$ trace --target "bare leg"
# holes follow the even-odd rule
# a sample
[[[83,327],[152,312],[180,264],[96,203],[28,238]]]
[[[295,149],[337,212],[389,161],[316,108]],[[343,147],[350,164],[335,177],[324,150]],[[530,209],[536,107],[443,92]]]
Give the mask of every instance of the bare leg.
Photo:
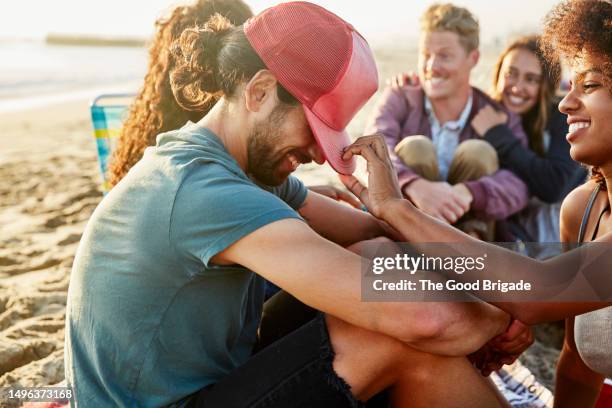
[[[329,315],[326,319],[332,345],[336,354],[334,361],[334,368],[337,374],[349,384],[353,393],[358,399],[365,401],[383,390],[390,388],[392,405],[396,407],[431,407],[435,406],[452,407],[501,407],[506,406],[501,397],[486,379],[479,374],[464,357],[442,357],[418,351],[397,340],[381,334],[356,327]]]
[[[510,407],[490,380],[481,376],[473,367],[465,357],[442,357],[418,351],[399,341],[382,334],[359,328],[327,314],[326,319],[331,342],[335,352],[334,369],[351,387],[352,392],[358,399],[365,401],[389,387],[393,407]],[[363,256],[364,245],[381,244],[391,244],[392,240],[383,237],[356,243],[346,248]]]

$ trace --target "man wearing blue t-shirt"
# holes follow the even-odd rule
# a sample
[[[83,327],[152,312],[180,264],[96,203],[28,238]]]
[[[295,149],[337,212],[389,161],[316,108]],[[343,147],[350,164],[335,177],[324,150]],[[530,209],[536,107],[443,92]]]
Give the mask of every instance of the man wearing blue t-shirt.
[[[178,62],[171,79],[177,101],[185,108],[197,106],[212,94],[222,95],[211,111],[197,123],[158,136],[157,143],[99,205],[86,228],[73,266],[67,307],[66,378],[75,391],[73,404],[85,406],[327,407],[358,406],[386,388],[397,407],[410,402],[494,407],[498,402],[494,391],[464,357],[507,328],[509,316],[488,304],[416,303],[361,303],[361,258],[342,247],[386,233],[386,226],[366,212],[357,211],[305,189],[302,183],[290,175],[301,163],[327,161],[341,174],[352,174],[354,162],[341,160],[343,148],[350,143],[344,127],[377,89],[377,71],[368,44],[352,26],[321,7],[302,2],[277,5],[236,28],[217,15],[203,27],[184,31],[175,50]],[[264,306],[264,277],[316,310],[311,320],[261,346],[257,333]],[[259,339],[270,335],[260,328]]]

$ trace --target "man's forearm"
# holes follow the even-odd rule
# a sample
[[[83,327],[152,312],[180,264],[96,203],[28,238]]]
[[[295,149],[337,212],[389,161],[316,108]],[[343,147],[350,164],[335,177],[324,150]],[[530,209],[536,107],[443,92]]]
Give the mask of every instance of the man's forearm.
[[[504,332],[510,323],[510,316],[498,308],[483,302],[448,302],[440,303],[425,304],[429,307],[435,308],[440,315],[441,324],[443,329],[437,337],[420,342],[414,342],[410,345],[420,350],[436,354],[454,356],[466,356],[478,350],[492,338]]]
[[[299,210],[300,215],[305,219],[312,229],[320,235],[333,242],[344,247],[354,244],[358,242],[382,236],[388,236],[388,232],[392,229],[385,227],[383,222],[374,217],[370,214],[339,203],[329,198],[316,193],[310,192],[304,204]]]

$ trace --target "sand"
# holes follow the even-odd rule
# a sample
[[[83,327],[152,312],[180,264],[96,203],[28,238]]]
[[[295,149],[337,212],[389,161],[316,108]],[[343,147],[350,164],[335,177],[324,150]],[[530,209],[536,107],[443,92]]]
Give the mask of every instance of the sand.
[[[0,115],[2,133],[0,137],[0,294],[0,387],[31,387],[57,384],[64,380],[63,351],[66,300],[71,266],[82,233],[89,217],[102,198],[98,165],[89,117],[88,102],[83,100],[15,113]],[[335,178],[328,168],[311,166],[302,170],[305,180],[312,184],[316,182],[323,183]],[[5,406],[9,401],[0,401],[0,406]]]
[[[63,348],[66,298],[71,264],[82,232],[89,216],[101,198],[93,141],[90,136],[87,102],[82,101],[1,116],[2,132],[0,139],[0,248],[0,387],[35,386],[52,385],[63,381]]]
[[[63,349],[66,299],[71,265],[82,231],[93,210],[102,198],[94,142],[92,135],[87,101],[77,101],[0,116],[0,227],[0,387],[41,386],[59,384],[63,379]],[[558,352],[560,330],[550,326],[545,330],[539,330],[540,340],[522,359],[544,384],[551,386],[554,363]],[[307,184],[337,183],[337,179],[329,167],[307,166],[298,173]],[[0,406],[11,406],[8,402],[0,400]]]

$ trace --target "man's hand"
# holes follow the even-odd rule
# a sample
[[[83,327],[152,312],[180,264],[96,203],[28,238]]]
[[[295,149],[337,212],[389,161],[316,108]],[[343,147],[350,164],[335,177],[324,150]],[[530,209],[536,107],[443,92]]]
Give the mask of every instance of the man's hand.
[[[391,161],[386,143],[381,135],[362,136],[351,145],[346,148],[343,158],[347,160],[356,155],[359,155],[365,158],[367,162],[368,180],[368,187],[365,187],[355,176],[340,175],[340,179],[345,186],[354,194],[358,197],[372,215],[380,218],[385,210],[393,203],[403,199],[393,165]]]
[[[308,189],[312,191],[330,198],[336,201],[343,202],[348,204],[357,209],[361,210],[362,206],[360,202],[350,193],[330,185],[318,185],[314,186],[309,186]]]
[[[471,192],[466,186],[466,185],[462,183],[460,183],[453,185],[453,187],[454,191],[458,194],[459,198],[463,201],[465,207],[466,205],[468,209],[468,212],[471,207],[471,204],[473,200],[473,196]]]
[[[473,118],[471,124],[474,129],[479,136],[482,137],[486,134],[488,130],[498,125],[507,123],[508,117],[505,112],[498,111],[494,109],[491,105],[487,105],[481,109]]]
[[[412,202],[420,209],[426,213],[450,224],[454,223],[469,211],[472,198],[471,194],[464,185],[452,186],[446,182],[433,182],[423,179],[417,179],[410,183],[404,190]]]

